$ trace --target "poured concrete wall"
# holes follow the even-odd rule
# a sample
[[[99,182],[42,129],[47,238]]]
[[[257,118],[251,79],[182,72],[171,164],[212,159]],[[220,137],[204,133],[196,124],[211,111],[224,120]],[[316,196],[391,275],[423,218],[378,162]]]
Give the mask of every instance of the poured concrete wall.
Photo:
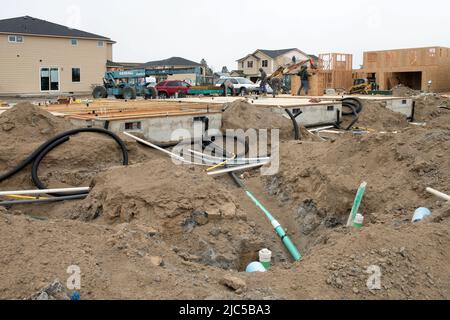
[[[141,133],[149,140],[162,143],[176,141],[181,139],[172,136],[177,129],[183,129],[195,138],[201,137],[204,132],[204,123],[201,121],[194,121],[194,119],[201,116],[194,116],[190,115],[188,116],[161,117],[153,118],[134,119],[124,120],[116,120],[110,121],[108,129],[113,132],[118,133],[126,131],[132,133]],[[207,114],[202,116],[209,118],[209,129],[221,130],[222,125],[222,114],[219,113],[215,114]],[[106,120],[88,120],[90,121],[72,119],[71,122],[78,126],[85,126],[104,127]],[[132,123],[141,122],[141,129],[129,130],[125,130],[126,123]]]
[[[336,123],[338,119],[338,111],[340,116],[342,112],[342,104],[339,102],[330,102],[329,104],[325,105],[303,106],[288,108],[290,110],[295,114],[297,110],[301,110],[303,113],[297,117],[297,122],[304,126],[317,126],[319,125]]]
[[[411,117],[412,115],[413,103],[413,99],[389,99],[391,100],[386,100],[386,108],[399,113],[403,114],[408,117]]]

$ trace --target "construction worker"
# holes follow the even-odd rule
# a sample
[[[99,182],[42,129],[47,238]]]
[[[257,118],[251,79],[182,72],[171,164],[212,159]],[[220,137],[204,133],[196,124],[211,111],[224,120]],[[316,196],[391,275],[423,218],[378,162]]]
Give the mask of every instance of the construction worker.
[[[265,69],[261,68],[259,70],[261,74],[260,79],[261,83],[260,84],[260,89],[262,94],[265,95],[267,94],[267,88],[266,90],[267,82],[267,73],[263,70]]]
[[[282,84],[282,79],[279,77],[275,77],[271,79],[271,87],[273,91],[273,98],[275,98],[281,90]]]
[[[226,79],[222,85],[222,87],[224,91],[224,96],[227,97],[228,95],[228,90],[232,91],[231,92],[231,96],[234,96],[234,86],[230,79]]]
[[[299,97],[301,94],[302,89],[304,89],[305,93],[305,95],[308,95],[309,89],[309,77],[312,75],[308,73],[308,69],[306,65],[302,65],[301,69],[297,75],[300,77],[301,83],[300,87],[297,94]]]

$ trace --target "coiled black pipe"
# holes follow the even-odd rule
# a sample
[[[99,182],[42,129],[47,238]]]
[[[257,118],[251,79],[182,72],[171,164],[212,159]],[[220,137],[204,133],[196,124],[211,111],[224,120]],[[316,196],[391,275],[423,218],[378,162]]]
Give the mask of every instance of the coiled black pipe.
[[[342,128],[340,120],[338,116],[338,120],[335,125],[337,129],[343,129],[347,131],[351,130],[352,127],[356,124],[359,119],[359,113],[362,112],[363,108],[362,102],[359,99],[355,98],[346,98],[342,100],[342,106],[348,108],[352,111],[346,112],[342,111],[342,115],[345,116],[349,116],[353,114],[354,118],[350,125],[346,128]]]
[[[32,165],[32,180],[38,189],[47,189],[46,185],[38,178],[38,171],[39,165],[45,156],[55,148],[71,139],[69,137],[80,133],[89,132],[103,134],[108,136],[115,140],[121,149],[123,157],[123,165],[128,165],[128,151],[124,142],[115,134],[110,131],[100,128],[78,128],[57,135],[43,144],[27,158],[14,168],[0,176],[0,183],[10,178],[22,170],[31,163]],[[59,197],[82,195],[86,195],[89,193],[83,192],[74,192],[70,193],[56,193],[51,195]]]

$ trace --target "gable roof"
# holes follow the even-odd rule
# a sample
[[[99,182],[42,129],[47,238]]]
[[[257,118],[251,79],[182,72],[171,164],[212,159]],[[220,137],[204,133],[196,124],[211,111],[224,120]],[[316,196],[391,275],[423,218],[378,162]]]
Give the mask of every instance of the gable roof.
[[[246,56],[245,57],[238,60],[237,61],[239,62],[246,59],[251,56],[255,56],[258,60],[260,59],[254,55],[259,52],[260,52],[273,59],[277,58],[278,57],[291,51],[297,51],[306,56],[310,56],[297,48],[289,48],[289,49],[269,50],[263,49],[259,49],[257,50],[253,53]]]
[[[295,48],[291,48],[289,49],[271,50],[260,49],[256,50],[259,51],[263,53],[272,58],[276,58],[291,51],[298,51],[302,52],[299,49]]]
[[[57,24],[28,16],[0,20],[0,33],[25,34],[43,36],[65,37],[72,38],[82,38],[103,40],[113,42],[110,38],[79,30],[69,28],[69,27]]]
[[[152,61],[143,64],[143,67],[148,67],[167,66],[201,66],[201,64],[190,60],[185,59],[181,57],[172,57],[164,60]]]

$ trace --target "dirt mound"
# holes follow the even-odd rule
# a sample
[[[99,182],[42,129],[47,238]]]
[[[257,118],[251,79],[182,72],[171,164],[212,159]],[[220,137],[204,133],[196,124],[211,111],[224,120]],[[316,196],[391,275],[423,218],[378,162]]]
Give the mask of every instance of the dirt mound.
[[[74,207],[65,210],[65,218],[110,223],[122,223],[135,221],[153,228],[164,235],[163,239],[169,244],[178,248],[176,252],[186,260],[199,262],[227,269],[239,269],[242,256],[261,245],[261,240],[252,235],[251,229],[246,222],[246,213],[242,211],[231,193],[213,179],[207,176],[203,170],[195,167],[177,166],[167,159],[159,159],[128,167],[114,168],[98,176],[93,183],[94,187],[87,199]]]
[[[422,95],[415,98],[416,105],[415,114],[415,121],[420,122],[425,122],[428,126],[433,127],[437,127],[445,129],[450,129],[450,110],[445,108],[450,106],[450,101],[449,99],[439,95]]]
[[[397,134],[376,134],[358,138],[347,137],[332,143],[321,143],[283,144],[281,150],[281,171],[275,176],[265,178],[266,189],[283,203],[292,207],[295,213],[295,223],[303,234],[311,235],[317,230],[336,227],[345,223],[352,205],[358,187],[363,180],[369,184],[360,211],[366,215],[368,222],[399,223],[410,220],[415,209],[423,206],[434,209],[437,199],[425,193],[425,187],[433,187],[446,193],[450,192],[448,184],[450,177],[450,164],[447,156],[450,151],[450,137],[447,130],[428,130],[420,128],[411,128]]]
[[[421,92],[422,91],[414,90],[406,86],[400,84],[393,88],[393,96],[398,97],[410,97],[419,95]]]
[[[100,172],[112,166],[120,166],[122,162],[122,155],[118,146],[115,141],[103,135],[92,133],[82,133],[71,137],[69,141],[57,147],[44,158],[39,168],[39,174],[43,182],[52,187],[83,186],[89,185],[91,180]],[[69,121],[55,116],[37,106],[27,103],[22,103],[0,115],[0,164],[0,173],[3,173],[19,164],[40,146],[56,135],[74,128]],[[31,169],[29,167],[10,179],[0,183],[3,188],[28,188],[32,187],[30,176]],[[127,145],[130,155],[131,163],[139,162],[146,158],[150,151],[137,147],[135,143],[131,143]]]
[[[284,111],[278,108],[257,107],[244,100],[237,100],[228,107],[223,114],[223,123],[222,130],[231,129],[242,129],[245,131],[249,129],[280,129],[280,138],[287,140],[293,139],[294,134],[292,121],[284,116]]]
[[[388,131],[397,130],[408,127],[408,122],[405,116],[401,114],[386,108],[385,103],[376,101],[365,100],[363,103],[363,111],[359,114],[359,118],[357,122],[354,126],[360,128],[379,131]],[[342,125],[343,127],[347,127],[351,122],[354,116],[346,116]]]
[[[8,140],[10,143],[22,141],[31,142],[45,138],[50,138],[61,132],[69,130],[73,128],[68,121],[54,116],[40,107],[29,103],[20,103],[0,115],[0,130],[1,140]]]

